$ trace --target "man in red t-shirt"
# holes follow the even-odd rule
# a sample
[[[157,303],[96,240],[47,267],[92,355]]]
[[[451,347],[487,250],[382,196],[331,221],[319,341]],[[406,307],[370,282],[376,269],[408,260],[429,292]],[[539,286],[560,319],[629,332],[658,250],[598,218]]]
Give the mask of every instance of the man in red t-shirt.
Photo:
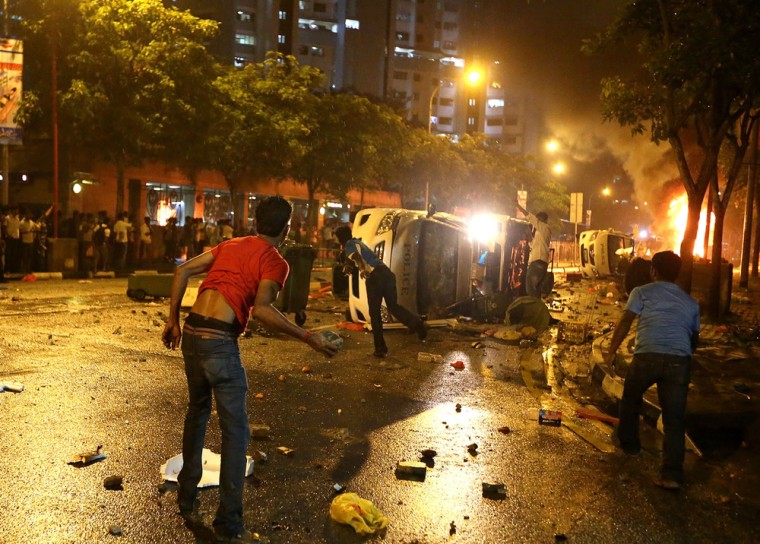
[[[246,451],[250,433],[246,410],[247,379],[236,340],[252,315],[270,328],[286,333],[307,343],[314,349],[328,356],[334,355],[338,349],[319,335],[314,335],[291,322],[273,306],[288,274],[288,264],[276,249],[288,235],[292,206],[281,197],[270,197],[263,200],[256,209],[257,235],[228,240],[177,267],[173,283],[169,318],[161,337],[168,348],[175,349],[181,344],[189,390],[188,408],[184,424],[182,451],[184,463],[178,478],[179,487],[178,500],[180,514],[190,522],[198,521],[197,487],[202,474],[202,452],[207,424],[210,416],[212,393],[216,400],[222,437],[220,479],[220,502],[213,525],[218,542],[251,542],[251,534],[244,528],[242,501],[246,462]],[[179,319],[180,305],[190,277],[201,273],[208,273],[182,330]]]

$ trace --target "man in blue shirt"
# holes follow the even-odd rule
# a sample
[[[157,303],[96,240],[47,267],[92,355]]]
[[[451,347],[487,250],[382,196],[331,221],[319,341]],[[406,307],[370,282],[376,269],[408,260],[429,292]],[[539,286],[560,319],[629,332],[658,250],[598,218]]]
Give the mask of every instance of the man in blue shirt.
[[[351,237],[351,229],[345,226],[337,228],[334,234],[338,239],[349,262],[358,268],[360,274],[365,280],[371,325],[374,339],[374,357],[383,358],[387,355],[388,349],[384,340],[381,313],[381,305],[384,298],[388,312],[411,330],[416,332],[420,340],[424,340],[427,335],[427,328],[420,317],[406,308],[397,303],[396,276],[371,249],[359,239]]]
[[[634,357],[626,375],[620,407],[620,422],[616,434],[625,453],[636,455],[640,451],[639,428],[639,415],[643,395],[647,389],[656,383],[662,414],[664,433],[662,470],[657,485],[669,490],[678,490],[683,480],[683,464],[685,452],[685,426],[686,404],[690,374],[691,356],[699,343],[699,303],[674,283],[681,269],[681,258],[670,250],[653,255],[650,272],[653,282],[633,289],[622,316],[617,324],[605,359],[608,364],[613,364],[617,350],[629,331],[634,319],[638,317]]]

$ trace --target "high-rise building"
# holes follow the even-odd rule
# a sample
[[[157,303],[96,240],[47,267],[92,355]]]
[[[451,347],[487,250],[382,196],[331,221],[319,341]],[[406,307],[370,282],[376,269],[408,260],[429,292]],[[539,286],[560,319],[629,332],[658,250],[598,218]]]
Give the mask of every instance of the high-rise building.
[[[510,152],[530,152],[536,149],[540,122],[526,98],[511,93],[501,73],[498,62],[485,60],[484,54],[495,17],[504,16],[498,3],[491,0],[171,0],[172,4],[204,18],[215,19],[221,23],[219,34],[208,47],[223,61],[238,66],[262,61],[271,50],[293,55],[302,63],[316,67],[324,73],[324,87],[338,90],[345,89],[394,101],[404,109],[408,120],[427,128],[434,134],[458,135],[479,132],[497,140]],[[468,84],[465,74],[476,69],[482,76],[476,84]]]

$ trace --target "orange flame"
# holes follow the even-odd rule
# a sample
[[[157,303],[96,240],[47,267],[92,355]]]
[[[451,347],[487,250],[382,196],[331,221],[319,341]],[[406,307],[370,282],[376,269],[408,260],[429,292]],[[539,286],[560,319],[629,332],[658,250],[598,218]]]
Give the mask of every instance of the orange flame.
[[[667,212],[669,225],[672,229],[673,237],[669,242],[672,249],[677,252],[680,252],[680,245],[685,233],[688,215],[688,199],[685,194],[671,200]],[[699,220],[698,231],[694,246],[694,255],[704,258],[704,244],[705,232],[707,228],[707,216],[706,209],[702,209]],[[714,214],[711,213],[711,217],[709,239],[709,245],[712,245],[713,238]]]

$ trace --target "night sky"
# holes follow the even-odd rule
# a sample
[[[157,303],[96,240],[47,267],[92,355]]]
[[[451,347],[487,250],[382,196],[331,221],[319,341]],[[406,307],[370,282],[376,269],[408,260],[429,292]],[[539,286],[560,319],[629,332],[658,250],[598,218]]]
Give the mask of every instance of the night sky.
[[[493,26],[491,31],[479,46],[490,56],[497,58],[504,64],[508,80],[505,86],[517,94],[530,97],[543,112],[549,132],[563,141],[572,160],[568,161],[569,170],[563,181],[570,191],[582,191],[587,195],[598,194],[602,187],[616,184],[620,198],[638,197],[640,201],[651,200],[659,191],[662,183],[676,176],[675,166],[669,161],[663,161],[663,155],[668,149],[667,145],[655,146],[645,137],[632,138],[629,128],[619,127],[617,122],[603,122],[599,101],[600,81],[604,76],[615,74],[633,63],[633,51],[623,49],[601,56],[587,56],[580,51],[583,39],[592,37],[613,21],[618,10],[629,2],[623,0],[493,0],[488,7]]]

